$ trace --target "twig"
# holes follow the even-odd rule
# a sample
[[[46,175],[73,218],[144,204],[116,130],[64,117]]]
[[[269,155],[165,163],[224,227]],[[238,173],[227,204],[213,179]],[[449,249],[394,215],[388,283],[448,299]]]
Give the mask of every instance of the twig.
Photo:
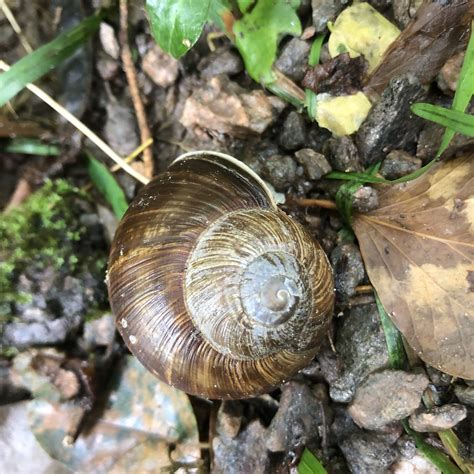
[[[374,290],[373,286],[369,284],[365,284],[367,285],[360,285],[355,288],[356,295],[357,294],[369,294],[373,292]]]
[[[101,139],[84,124],[47,94],[41,89],[33,84],[27,84],[26,87],[34,94],[42,100],[67,120],[77,129],[88,138],[100,149],[115,162],[125,171],[140,182],[144,184],[148,183],[150,180],[138,172],[129,165],[106,143]],[[10,69],[10,66],[0,59],[0,69],[6,71]]]
[[[121,55],[123,66],[129,87],[132,100],[136,115],[142,143],[147,142],[151,137],[151,133],[148,125],[144,106],[140,96],[140,92],[135,68],[128,39],[128,11],[127,0],[120,0],[120,33]],[[143,159],[146,177],[151,178],[153,175],[153,157],[151,148],[145,148],[143,155]]]
[[[31,194],[32,190],[30,185],[28,181],[24,178],[20,178],[13,193],[5,207],[4,212],[7,212],[14,208],[18,206]]]
[[[0,7],[8,21],[12,27],[15,32],[18,36],[21,43],[26,52],[29,53],[33,52],[33,49],[29,43],[16,19],[14,15],[4,0],[0,0]]]
[[[336,203],[332,201],[323,199],[310,199],[298,198],[294,198],[294,202],[299,206],[304,207],[319,207],[327,209],[337,209]]]

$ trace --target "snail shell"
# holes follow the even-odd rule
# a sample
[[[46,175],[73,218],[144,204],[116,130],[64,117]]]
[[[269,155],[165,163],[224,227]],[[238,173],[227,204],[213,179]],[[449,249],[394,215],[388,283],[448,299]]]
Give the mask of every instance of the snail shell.
[[[133,354],[152,372],[168,384],[200,397],[221,399],[246,398],[271,390],[307,364],[317,352],[319,340],[325,335],[332,314],[334,297],[332,272],[325,253],[307,231],[278,208],[264,182],[250,169],[230,156],[214,152],[195,152],[183,155],[142,189],[127,211],[117,230],[110,255],[108,277],[109,296],[119,331]]]

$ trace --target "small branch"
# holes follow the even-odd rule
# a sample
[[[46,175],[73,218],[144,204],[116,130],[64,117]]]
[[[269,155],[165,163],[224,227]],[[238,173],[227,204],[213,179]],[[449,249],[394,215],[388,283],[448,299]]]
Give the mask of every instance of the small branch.
[[[149,179],[139,173],[129,165],[106,143],[101,139],[84,124],[72,114],[41,89],[33,84],[27,84],[26,87],[34,94],[42,100],[67,120],[78,130],[89,139],[110,158],[114,161],[125,171],[141,183],[145,184],[149,183]],[[0,59],[0,69],[6,71],[10,69],[10,66]]]
[[[31,194],[32,190],[30,185],[28,181],[24,178],[20,178],[13,193],[5,207],[4,212],[7,212],[16,207],[26,200],[27,197]]]
[[[151,133],[148,125],[144,106],[140,96],[140,91],[138,85],[137,75],[134,64],[128,38],[128,11],[127,0],[120,0],[120,31],[121,55],[123,66],[129,87],[132,100],[136,115],[142,143],[144,143],[151,139]],[[147,178],[153,177],[153,157],[151,148],[145,148],[143,155],[143,161]]]
[[[374,289],[372,285],[368,284],[366,285],[360,285],[355,288],[355,290],[356,294],[360,295],[361,294],[369,294],[373,293]]]
[[[323,199],[311,199],[297,198],[293,198],[293,200],[298,206],[305,207],[319,207],[327,209],[331,209],[333,210],[337,209],[336,203],[332,201]]]

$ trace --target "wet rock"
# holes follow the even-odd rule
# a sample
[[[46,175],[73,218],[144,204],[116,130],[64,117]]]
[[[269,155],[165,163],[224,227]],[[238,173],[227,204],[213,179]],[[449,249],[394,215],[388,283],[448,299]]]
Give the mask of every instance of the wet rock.
[[[222,473],[239,474],[243,472],[261,473],[265,473],[268,460],[268,455],[266,447],[266,430],[259,420],[254,420],[247,425],[236,437],[229,437],[222,433],[213,438],[212,444],[214,457],[214,464],[211,472],[218,474]]]
[[[103,50],[111,57],[116,60],[120,57],[120,47],[117,40],[113,27],[105,22],[101,22],[100,26],[99,35],[100,40]]]
[[[357,246],[351,242],[344,242],[336,247],[331,254],[330,258],[334,273],[336,293],[339,298],[346,299],[355,295],[355,289],[363,280],[365,276],[365,271],[361,255]]]
[[[335,137],[330,139],[327,144],[329,154],[328,159],[333,169],[345,172],[353,172],[362,171],[362,167],[359,160],[359,154],[357,149],[351,138],[347,136]]]
[[[201,73],[202,77],[206,78],[210,78],[221,74],[234,75],[243,71],[243,63],[241,58],[238,53],[226,47],[220,48],[206,56],[199,62],[198,69]]]
[[[106,140],[113,150],[122,156],[127,156],[138,147],[139,141],[136,129],[136,121],[131,104],[127,101],[110,100],[107,104],[107,117],[104,129],[104,135]]]
[[[274,155],[268,158],[267,158],[262,168],[262,177],[271,183],[277,191],[284,191],[293,183],[296,177],[296,172],[297,166],[295,161],[290,156],[284,155]]]
[[[307,178],[313,180],[317,180],[332,170],[330,165],[323,154],[317,152],[309,148],[304,148],[295,152],[295,157],[298,163],[302,166],[304,171]]]
[[[385,337],[382,329],[378,312],[374,304],[357,306],[351,309],[348,315],[343,318],[336,334],[336,340],[335,344],[341,367],[339,376],[330,386],[330,396],[333,401],[345,403],[350,402],[359,383],[371,373],[382,368],[388,367],[389,361]]]
[[[205,84],[194,90],[192,95],[186,100],[180,122],[186,127],[195,127],[233,136],[244,137],[254,134],[261,134],[272,124],[286,105],[282,100],[272,96],[267,96],[260,90],[249,91],[232,82],[225,76],[219,76],[211,79]]]
[[[447,404],[442,406],[433,408],[427,411],[424,410],[418,411],[412,414],[409,419],[409,424],[412,429],[418,432],[435,432],[450,429],[467,417],[467,411],[466,407],[460,404]]]
[[[403,149],[409,144],[414,142],[422,124],[421,119],[413,115],[410,110],[412,104],[424,100],[427,94],[425,89],[414,76],[409,75],[398,78],[392,79],[382,95],[379,102],[374,105],[357,133],[356,141],[363,166],[369,166],[383,159],[392,149],[399,148]]]
[[[362,186],[353,194],[353,200],[352,205],[355,210],[362,213],[366,213],[377,208],[379,203],[378,196],[378,191],[370,186]]]
[[[395,447],[389,445],[383,435],[371,433],[358,433],[350,436],[340,443],[340,447],[347,461],[351,473],[362,474],[371,474],[387,472],[389,467],[396,461],[399,455]]]
[[[313,24],[315,28],[317,33],[322,32],[326,30],[328,21],[334,21],[343,8],[348,2],[347,0],[312,0],[311,4],[312,6],[312,12]]]
[[[438,85],[443,92],[454,92],[456,89],[457,83],[459,79],[461,68],[464,60],[465,52],[463,51],[458,53],[449,59],[442,68],[439,73],[437,81]]]
[[[306,124],[302,114],[292,110],[288,115],[284,121],[281,133],[278,141],[280,146],[286,150],[295,150],[302,147],[306,141]]]
[[[317,447],[319,436],[319,428],[322,422],[324,416],[323,411],[323,405],[327,403],[327,396],[324,390],[319,394],[326,398],[322,400],[315,397],[314,392],[306,385],[296,382],[291,382],[283,385],[279,408],[268,429],[268,433],[266,436],[266,445],[269,450],[273,452],[288,452],[297,450],[305,446],[311,449],[311,447]]]
[[[358,386],[353,400],[348,410],[355,422],[361,427],[372,430],[380,429],[389,424],[407,417],[419,406],[423,392],[427,387],[429,382],[425,374],[415,374],[397,370],[385,370],[381,372],[370,374],[362,384]]]
[[[111,313],[107,313],[94,320],[88,321],[84,324],[83,336],[85,349],[91,351],[98,347],[108,347],[112,342],[115,336],[115,319]]]
[[[179,74],[179,62],[156,45],[154,45],[145,55],[143,58],[142,67],[143,70],[155,84],[161,87],[169,87],[175,82]]]
[[[467,386],[456,384],[454,387],[454,389],[456,396],[460,402],[474,408],[474,386]]]
[[[311,47],[309,43],[298,38],[293,38],[289,41],[288,41],[282,49],[280,55],[275,63],[276,68],[292,80],[298,82],[302,80],[308,66],[308,60],[309,52]]]
[[[422,3],[423,0],[393,0],[393,12],[395,20],[400,29],[404,29],[413,18],[415,18],[417,10]]]
[[[382,176],[388,179],[396,179],[411,173],[419,169],[422,165],[421,159],[417,158],[402,150],[392,150],[383,161],[379,171]]]

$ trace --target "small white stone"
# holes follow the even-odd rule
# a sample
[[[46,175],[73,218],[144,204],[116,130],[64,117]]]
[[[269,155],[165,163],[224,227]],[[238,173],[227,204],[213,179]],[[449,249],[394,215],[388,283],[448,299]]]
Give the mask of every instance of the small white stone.
[[[123,328],[127,328],[128,324],[126,320],[124,319],[126,318],[122,318],[120,322],[120,323]]]
[[[137,340],[137,339],[134,335],[130,335],[129,338],[130,343],[132,344],[136,344]]]

